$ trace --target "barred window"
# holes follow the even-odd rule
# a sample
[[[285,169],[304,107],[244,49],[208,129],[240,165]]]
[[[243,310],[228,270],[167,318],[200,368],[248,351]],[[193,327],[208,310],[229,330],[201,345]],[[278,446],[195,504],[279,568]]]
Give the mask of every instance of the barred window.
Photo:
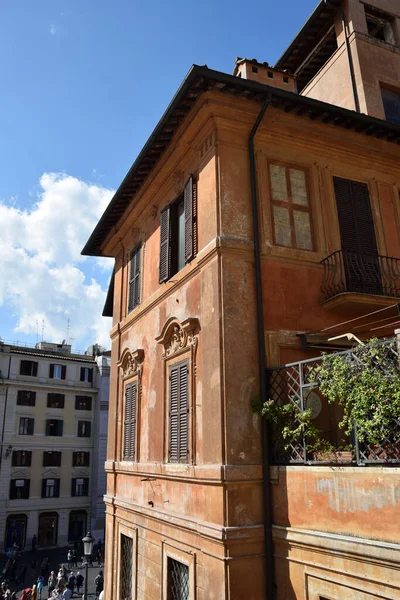
[[[133,543],[132,539],[125,535],[121,535],[121,548],[120,571],[121,600],[132,600],[133,598]]]
[[[167,575],[168,579],[167,588],[168,592],[167,596],[167,600],[189,600],[189,567],[182,563],[169,557],[168,558],[168,571]]]

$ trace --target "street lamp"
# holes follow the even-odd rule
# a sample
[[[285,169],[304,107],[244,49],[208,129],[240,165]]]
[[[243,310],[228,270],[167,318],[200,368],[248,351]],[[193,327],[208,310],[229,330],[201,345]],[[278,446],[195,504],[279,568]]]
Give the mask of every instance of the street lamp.
[[[85,577],[84,596],[84,600],[88,600],[88,570],[89,558],[91,558],[92,553],[93,549],[93,545],[95,540],[89,531],[82,540],[84,547],[85,567]]]

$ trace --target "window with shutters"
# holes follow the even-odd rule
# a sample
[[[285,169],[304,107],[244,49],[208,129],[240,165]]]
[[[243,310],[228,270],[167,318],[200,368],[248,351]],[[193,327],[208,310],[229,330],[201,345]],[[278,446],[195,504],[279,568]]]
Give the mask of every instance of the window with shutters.
[[[62,453],[58,451],[44,451],[43,454],[43,465],[44,467],[51,466],[57,467],[61,466]]]
[[[33,376],[37,376],[38,368],[38,363],[33,361],[25,360],[21,360],[20,365],[20,374],[22,375]]]
[[[71,487],[71,496],[74,497],[88,496],[89,490],[89,478],[72,478]]]
[[[275,245],[310,251],[314,251],[309,187],[307,170],[300,167],[275,162],[269,164],[269,174],[273,229],[274,241]]]
[[[29,499],[30,483],[30,479],[10,479],[9,499]]]
[[[140,304],[141,282],[141,267],[142,245],[143,244],[139,243],[132,252],[130,256],[129,275],[128,305],[128,312],[130,312],[136,308]]]
[[[20,390],[18,390],[17,395],[17,405],[22,406],[35,406],[36,400],[36,392],[32,391]]]
[[[77,433],[78,437],[84,437],[89,438],[91,435],[91,422],[89,421],[78,421],[78,431]]]
[[[50,408],[60,408],[60,409],[64,408],[65,399],[65,395],[64,394],[54,393],[48,393],[47,398],[47,407]]]
[[[85,410],[90,411],[92,408],[92,400],[91,396],[85,396],[77,395],[75,399],[75,409],[78,410]]]
[[[85,367],[81,367],[80,372],[80,381],[92,383],[93,379],[93,368]]]
[[[197,251],[197,185],[191,176],[185,187],[182,195],[178,197],[176,201],[167,206],[161,211],[160,220],[160,248],[159,281],[161,283],[167,281],[193,259]]]
[[[47,419],[46,422],[46,436],[54,437],[57,436],[59,437],[63,435],[63,420],[51,419]]]
[[[169,433],[168,456],[169,462],[178,463],[188,463],[189,459],[189,361],[185,360],[179,363],[171,365],[169,369]]]
[[[33,435],[34,431],[34,418],[20,417],[19,422],[19,427],[18,431],[19,435]]]
[[[59,497],[60,485],[60,479],[42,479],[42,498],[54,498]]]
[[[56,379],[66,379],[66,365],[56,364],[50,364],[49,373],[49,378]]]
[[[124,418],[123,450],[123,459],[125,460],[134,461],[136,454],[136,430],[137,408],[138,384],[136,380],[125,385]]]
[[[13,451],[12,456],[12,466],[23,466],[27,467],[31,466],[32,452],[30,451],[20,450],[16,450],[18,451]]]
[[[75,466],[89,466],[90,464],[90,453],[88,452],[79,451],[77,452],[73,452],[72,465]]]

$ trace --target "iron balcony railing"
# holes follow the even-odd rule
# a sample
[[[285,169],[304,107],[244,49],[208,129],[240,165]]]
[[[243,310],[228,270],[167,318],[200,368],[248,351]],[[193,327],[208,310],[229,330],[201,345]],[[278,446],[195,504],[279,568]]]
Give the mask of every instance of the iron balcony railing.
[[[321,288],[323,300],[327,300],[341,293],[348,292],[394,297],[400,297],[400,259],[385,256],[362,254],[338,250],[321,261],[324,268],[324,278]]]
[[[393,435],[389,438],[383,437],[379,444],[362,443],[358,440],[356,427],[348,440],[343,439],[343,431],[339,429],[340,415],[340,407],[337,403],[330,405],[320,392],[313,378],[314,369],[321,363],[323,357],[318,357],[285,365],[267,370],[268,396],[270,400],[280,405],[291,403],[296,412],[300,413],[306,409],[310,408],[315,411],[315,425],[323,430],[323,437],[334,446],[336,441],[354,449],[346,453],[351,456],[348,460],[349,464],[361,466],[371,464],[400,464],[400,446],[399,437],[400,423],[394,420],[392,429]],[[269,441],[270,445],[271,463],[276,465],[293,464],[320,464],[328,462],[337,462],[337,458],[333,455],[331,460],[308,453],[305,439],[290,444],[288,448],[283,439],[281,431],[276,427],[270,427]],[[385,354],[386,359],[397,369],[400,361],[395,339],[382,342],[382,350]],[[344,355],[346,360],[360,362],[352,350],[347,350],[334,355]]]

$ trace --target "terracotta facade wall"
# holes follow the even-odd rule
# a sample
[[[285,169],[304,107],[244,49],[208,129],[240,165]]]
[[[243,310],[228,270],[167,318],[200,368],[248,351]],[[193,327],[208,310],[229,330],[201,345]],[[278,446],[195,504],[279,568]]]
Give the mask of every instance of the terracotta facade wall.
[[[259,599],[264,596],[263,511],[260,423],[250,408],[250,396],[258,393],[257,340],[251,199],[249,179],[248,135],[261,107],[249,101],[209,92],[194,110],[192,120],[177,133],[175,151],[167,153],[122,221],[118,233],[107,240],[107,251],[116,255],[112,371],[108,457],[106,581],[106,596],[118,598],[119,580],[118,560],[120,533],[131,536],[135,547],[134,573],[137,598],[165,598],[167,553],[190,566],[191,584],[197,599]],[[267,364],[275,365],[301,351],[296,333],[335,324],[341,318],[320,306],[323,270],[319,261],[341,246],[332,180],[333,174],[366,182],[369,186],[379,250],[382,254],[399,249],[398,225],[399,151],[395,145],[269,108],[255,140],[263,265],[264,310]],[[286,488],[283,471],[273,490],[276,530],[286,535],[275,534],[279,584],[290,568],[296,590],[281,598],[304,598],[304,568],[296,553],[284,568],[280,556],[293,552],[284,537],[301,529],[336,530],[342,518],[351,524],[347,509],[326,509],[332,477],[321,472],[288,470]],[[196,354],[188,350],[193,387],[191,394],[191,451],[189,465],[167,464],[167,370],[163,347],[156,339],[172,316],[180,323],[189,318],[198,319]],[[306,168],[310,183],[310,199],[315,240],[314,252],[273,245],[268,163],[271,159]],[[179,195],[191,172],[198,177],[198,255],[166,284],[158,284],[160,210]],[[127,349],[143,351],[137,462],[121,461],[124,381],[117,363]],[[127,287],[129,254],[140,240],[143,244],[142,293],[140,306],[127,316]],[[351,529],[343,528],[343,535],[366,538],[372,537],[364,514],[378,515],[387,523],[390,504],[384,511],[360,512]],[[350,484],[360,496],[363,485],[377,486],[365,473],[356,481],[358,471],[341,474],[344,491]],[[318,502],[315,511],[303,509],[307,499],[302,487],[309,480],[310,498]],[[388,495],[395,481],[386,477],[380,485]],[[315,553],[320,553],[324,542],[317,538]],[[333,566],[320,563],[325,574]]]

